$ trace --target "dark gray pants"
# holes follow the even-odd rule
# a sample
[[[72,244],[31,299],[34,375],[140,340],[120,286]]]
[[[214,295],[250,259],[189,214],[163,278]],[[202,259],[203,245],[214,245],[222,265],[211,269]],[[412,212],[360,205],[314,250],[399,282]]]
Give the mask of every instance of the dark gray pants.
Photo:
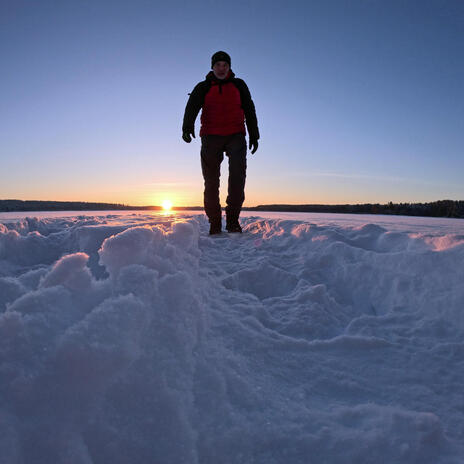
[[[219,197],[220,173],[220,167],[224,157],[224,151],[228,157],[229,165],[228,192],[226,211],[227,220],[234,220],[238,219],[245,196],[244,192],[246,173],[246,143],[245,134],[238,133],[228,136],[210,135],[202,136],[201,157],[201,163],[204,182],[204,204],[205,212],[208,217],[210,222],[219,221],[221,217],[221,209]]]

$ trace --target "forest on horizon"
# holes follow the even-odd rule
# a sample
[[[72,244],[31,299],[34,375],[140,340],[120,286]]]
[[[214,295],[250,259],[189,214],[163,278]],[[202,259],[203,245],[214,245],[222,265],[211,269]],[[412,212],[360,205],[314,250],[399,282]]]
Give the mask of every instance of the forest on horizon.
[[[244,211],[293,212],[341,213],[346,214],[374,214],[395,215],[437,217],[464,218],[464,201],[448,200],[440,200],[435,202],[421,203],[395,203],[391,202],[384,204],[375,203],[330,205],[316,204],[278,204],[260,205],[252,207],[243,207]],[[0,201],[0,212],[69,211],[85,211],[134,210],[138,211],[149,210],[162,210],[162,206],[134,206],[116,203],[80,202],[25,200],[6,199]],[[186,206],[184,207],[173,207],[172,210],[203,210],[202,206]]]

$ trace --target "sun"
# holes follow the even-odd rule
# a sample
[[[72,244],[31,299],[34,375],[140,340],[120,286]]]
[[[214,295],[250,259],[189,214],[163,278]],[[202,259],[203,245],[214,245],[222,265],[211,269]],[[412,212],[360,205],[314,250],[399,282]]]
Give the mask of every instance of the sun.
[[[171,201],[167,199],[162,202],[162,208],[163,208],[165,212],[167,212],[171,210],[173,205],[172,201]]]

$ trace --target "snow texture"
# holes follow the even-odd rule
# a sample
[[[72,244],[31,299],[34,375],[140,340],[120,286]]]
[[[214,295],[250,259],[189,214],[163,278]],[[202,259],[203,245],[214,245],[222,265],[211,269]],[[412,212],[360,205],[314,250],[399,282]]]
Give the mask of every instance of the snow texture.
[[[401,463],[460,463],[464,461],[464,222],[325,215],[262,218],[246,215],[241,219],[245,234],[207,236],[208,225],[204,215],[110,214],[106,215],[1,219],[0,233],[0,461],[7,464],[50,463],[62,464],[119,463],[195,464]]]

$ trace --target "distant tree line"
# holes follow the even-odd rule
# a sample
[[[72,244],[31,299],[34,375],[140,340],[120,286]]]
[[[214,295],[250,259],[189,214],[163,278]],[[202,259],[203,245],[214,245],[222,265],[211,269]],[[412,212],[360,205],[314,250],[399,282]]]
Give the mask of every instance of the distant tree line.
[[[464,201],[443,200],[427,203],[394,203],[390,202],[386,204],[364,204],[324,205],[313,204],[301,205],[288,205],[284,204],[262,205],[247,209],[251,210],[262,211],[295,212],[345,213],[354,214],[374,214],[395,215],[416,216],[437,217],[464,218]]]
[[[324,205],[316,204],[303,204],[299,205],[281,204],[261,205],[254,207],[245,207],[244,210],[255,211],[300,212],[336,213],[355,214],[376,214],[436,217],[464,218],[464,201],[442,200],[428,203],[401,203],[373,204],[369,203],[363,204]],[[77,211],[130,210],[161,210],[161,206],[132,206],[123,204],[103,203],[46,201],[0,200],[0,212],[55,211]],[[202,207],[194,206],[192,207],[175,207],[174,210],[202,210]]]
[[[121,204],[106,203],[86,202],[70,202],[54,201],[16,200],[0,200],[0,212],[16,212],[39,211],[67,211],[116,210],[158,209],[162,207],[137,207]]]

